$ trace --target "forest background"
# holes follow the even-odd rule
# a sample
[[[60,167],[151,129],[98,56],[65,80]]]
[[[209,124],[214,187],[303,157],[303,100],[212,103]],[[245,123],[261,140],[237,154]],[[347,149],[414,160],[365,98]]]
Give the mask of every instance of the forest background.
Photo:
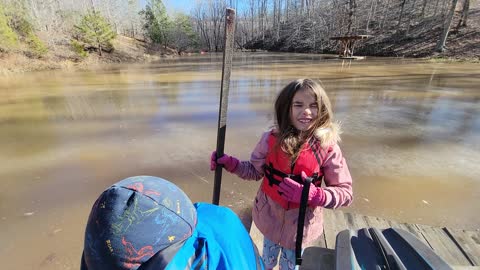
[[[236,22],[235,45],[237,50],[250,51],[261,50],[283,52],[334,54],[338,53],[338,42],[329,38],[337,36],[370,35],[368,39],[358,43],[355,49],[355,55],[401,57],[421,57],[475,61],[480,60],[480,7],[476,0],[243,0],[210,0],[184,1],[188,8],[173,12],[167,9],[162,0],[0,0],[0,73],[19,72],[34,70],[66,68],[87,68],[96,64],[123,62],[141,62],[193,53],[220,52],[223,48],[225,8],[230,7],[236,9]]]

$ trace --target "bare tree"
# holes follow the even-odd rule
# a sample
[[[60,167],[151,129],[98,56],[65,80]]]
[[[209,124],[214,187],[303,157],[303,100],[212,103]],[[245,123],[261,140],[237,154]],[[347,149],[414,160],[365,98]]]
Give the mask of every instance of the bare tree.
[[[356,16],[355,12],[356,6],[357,8],[356,0],[348,0],[348,20],[347,31],[347,35],[352,34],[353,30],[351,29],[354,28],[355,14]]]
[[[425,12],[426,7],[427,3],[428,0],[423,0],[422,8],[420,17],[423,18],[424,18]]]
[[[434,18],[437,14],[438,9],[439,5],[439,0],[436,0],[435,7],[433,15]]]
[[[371,6],[370,10],[368,14],[368,17],[365,29],[366,33],[370,32],[369,31],[369,25],[372,18],[373,16],[374,18],[377,6],[377,0],[371,0]]]
[[[467,26],[467,22],[469,10],[470,4],[470,0],[464,0],[462,11],[459,22],[458,23],[456,27],[458,29],[461,27],[465,27]]]
[[[402,20],[404,15],[404,11],[406,0],[402,0],[400,13],[399,16],[397,25],[396,29],[397,33],[400,29]]]
[[[206,12],[204,8],[203,2],[198,2],[194,9],[192,13],[194,18],[197,29],[197,32],[201,33],[200,34],[201,40],[208,50],[212,49],[208,27],[208,20]]]
[[[411,24],[411,20],[413,16],[415,19],[416,6],[415,8],[416,2],[416,0],[413,0],[409,14],[408,13],[407,28],[405,34],[405,36],[408,36],[410,31]]]
[[[250,28],[250,39],[252,39],[254,38],[253,34],[254,36],[255,19],[256,15],[255,10],[255,5],[256,1],[254,0],[249,0],[249,4]]]
[[[381,22],[380,27],[381,32],[383,32],[385,24],[386,18],[388,17],[388,13],[390,6],[390,0],[387,0],[384,6],[383,13],[383,17]]]
[[[437,44],[436,49],[437,51],[442,52],[446,49],[445,48],[446,41],[450,27],[454,14],[455,10],[458,0],[452,0],[449,13],[446,21],[443,27],[443,31],[442,32],[439,40]]]
[[[267,13],[267,0],[258,0],[260,1],[259,10],[259,28],[261,32],[262,41],[263,40],[265,39],[265,32],[267,25],[267,17],[266,19]]]

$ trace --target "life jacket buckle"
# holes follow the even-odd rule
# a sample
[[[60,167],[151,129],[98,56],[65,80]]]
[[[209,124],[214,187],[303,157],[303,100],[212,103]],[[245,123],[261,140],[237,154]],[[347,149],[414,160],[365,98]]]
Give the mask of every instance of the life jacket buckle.
[[[287,173],[287,177],[291,179],[300,184],[303,184],[303,180],[301,176],[302,175],[288,174]]]

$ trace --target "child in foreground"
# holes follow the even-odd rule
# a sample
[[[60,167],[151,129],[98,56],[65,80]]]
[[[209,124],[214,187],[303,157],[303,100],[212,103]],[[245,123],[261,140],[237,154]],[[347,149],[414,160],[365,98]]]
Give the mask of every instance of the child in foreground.
[[[313,177],[313,182],[310,187],[304,225],[302,249],[306,248],[323,233],[323,208],[334,209],[351,204],[353,199],[352,180],[348,167],[338,144],[340,140],[339,125],[333,121],[333,114],[330,101],[324,89],[316,82],[310,79],[298,79],[291,82],[282,89],[275,102],[275,127],[264,133],[252,153],[249,161],[241,161],[233,156],[225,155],[217,158],[216,152],[212,152],[210,169],[215,170],[217,164],[221,164],[228,172],[233,173],[245,180],[263,180],[255,199],[252,216],[256,225],[264,237],[262,258],[267,269],[272,269],[277,265],[279,253],[281,252],[279,268],[283,270],[295,269],[295,245],[301,195],[305,177]],[[320,185],[324,182],[324,188]]]

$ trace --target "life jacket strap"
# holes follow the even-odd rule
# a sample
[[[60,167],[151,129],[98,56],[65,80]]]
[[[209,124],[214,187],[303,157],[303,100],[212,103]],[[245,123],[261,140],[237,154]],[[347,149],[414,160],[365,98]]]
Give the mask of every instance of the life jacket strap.
[[[265,176],[266,176],[268,180],[268,184],[271,186],[275,185],[279,185],[283,178],[287,177],[291,179],[300,184],[303,184],[303,180],[301,176],[302,175],[291,174],[287,174],[274,168],[272,163],[268,164],[265,164],[264,167]],[[321,177],[319,177],[318,173],[314,173],[311,177],[313,179],[312,183],[317,184],[320,179],[321,182]],[[276,176],[280,178],[280,180],[277,179],[273,176]]]
[[[312,151],[313,152],[316,159],[321,169],[322,164],[323,166],[324,161],[324,157],[323,157],[321,149],[319,149],[318,144],[315,144],[315,138],[314,140],[313,138],[309,140],[309,144]]]

